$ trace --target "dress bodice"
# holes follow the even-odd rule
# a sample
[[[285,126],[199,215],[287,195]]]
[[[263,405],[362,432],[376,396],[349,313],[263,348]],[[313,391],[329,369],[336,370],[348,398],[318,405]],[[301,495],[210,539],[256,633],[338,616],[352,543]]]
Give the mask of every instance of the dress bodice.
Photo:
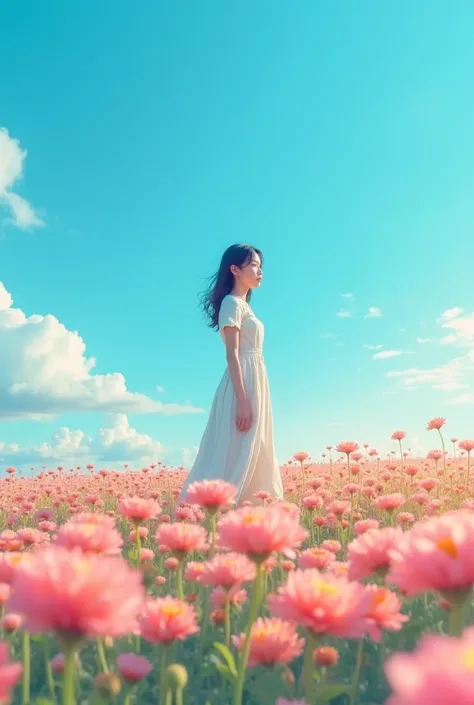
[[[219,315],[219,330],[224,341],[224,327],[236,327],[240,330],[239,343],[239,351],[243,353],[261,353],[263,349],[264,333],[264,327],[262,322],[256,317],[248,303],[239,297],[228,295],[223,299]]]

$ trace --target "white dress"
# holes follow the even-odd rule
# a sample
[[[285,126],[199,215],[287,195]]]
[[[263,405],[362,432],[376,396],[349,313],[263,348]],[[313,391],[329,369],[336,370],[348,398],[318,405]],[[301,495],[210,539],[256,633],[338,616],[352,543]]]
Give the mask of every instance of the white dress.
[[[194,465],[183,487],[180,500],[185,502],[186,490],[190,483],[207,479],[222,479],[235,485],[238,489],[237,502],[251,500],[256,492],[264,491],[277,498],[283,498],[283,490],[280,472],[274,446],[272,407],[268,379],[262,352],[265,326],[256,317],[247,302],[237,296],[229,295],[223,299],[219,315],[219,328],[223,341],[225,326],[236,327],[240,330],[239,343],[239,356],[245,390],[251,405],[253,418],[249,432],[240,432],[236,425],[237,402],[228,368],[224,374],[216,392],[208,421]]]

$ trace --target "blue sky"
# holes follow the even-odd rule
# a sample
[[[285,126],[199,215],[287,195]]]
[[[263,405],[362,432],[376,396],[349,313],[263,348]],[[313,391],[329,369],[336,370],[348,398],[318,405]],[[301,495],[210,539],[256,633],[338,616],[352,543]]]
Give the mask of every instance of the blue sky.
[[[266,326],[266,358],[272,387],[278,455],[283,460],[302,447],[317,455],[327,445],[349,437],[388,450],[390,434],[400,427],[408,432],[408,444],[423,453],[436,443],[423,426],[435,414],[448,417],[447,435],[474,436],[474,333],[472,273],[474,250],[474,114],[472,29],[474,4],[460,0],[455,10],[442,1],[334,3],[305,0],[298,2],[156,2],[60,3],[44,0],[39,7],[14,2],[2,10],[0,60],[3,67],[0,113],[0,293],[0,464],[81,464],[87,457],[102,465],[159,457],[178,463],[192,458],[225,363],[221,343],[203,324],[196,296],[229,243],[251,241],[265,251],[265,281],[253,304]]]

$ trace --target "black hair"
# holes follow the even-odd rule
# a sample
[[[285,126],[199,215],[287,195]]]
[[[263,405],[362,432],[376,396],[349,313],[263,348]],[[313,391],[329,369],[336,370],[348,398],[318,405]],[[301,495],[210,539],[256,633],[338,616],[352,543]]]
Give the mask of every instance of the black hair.
[[[231,271],[231,266],[234,265],[240,268],[247,265],[251,262],[253,255],[258,255],[263,266],[263,256],[261,251],[255,247],[243,244],[237,244],[228,248],[223,254],[218,271],[210,278],[208,287],[202,295],[201,302],[202,307],[208,319],[208,326],[214,329],[218,329],[218,325],[219,313],[222,301],[226,295],[230,294],[234,286],[234,276]],[[247,302],[251,297],[251,289],[247,294]]]

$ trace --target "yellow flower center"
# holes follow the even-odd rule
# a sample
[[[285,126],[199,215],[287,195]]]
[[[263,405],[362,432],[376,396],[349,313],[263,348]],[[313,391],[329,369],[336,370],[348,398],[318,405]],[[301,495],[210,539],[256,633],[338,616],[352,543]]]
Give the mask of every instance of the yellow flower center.
[[[456,559],[458,556],[457,548],[452,538],[448,536],[439,540],[436,545],[439,549],[449,555],[451,558]]]
[[[322,580],[313,580],[313,586],[316,591],[328,597],[337,596],[340,592],[338,587],[332,584]]]
[[[467,670],[474,671],[474,646],[470,646],[462,650],[461,655],[461,663]]]
[[[83,527],[84,534],[89,537],[94,535],[96,533],[97,529],[97,525],[93,524],[84,524]]]
[[[174,618],[182,614],[183,610],[182,606],[173,604],[171,605],[167,605],[162,608],[162,611],[165,616],[170,618]]]
[[[262,515],[258,515],[250,514],[252,515],[248,515],[243,518],[243,524],[250,525],[260,525],[264,523],[264,518]]]
[[[261,627],[255,630],[252,635],[253,639],[259,642],[264,641],[267,637],[280,631],[280,625],[278,624],[266,625],[268,626]]]

